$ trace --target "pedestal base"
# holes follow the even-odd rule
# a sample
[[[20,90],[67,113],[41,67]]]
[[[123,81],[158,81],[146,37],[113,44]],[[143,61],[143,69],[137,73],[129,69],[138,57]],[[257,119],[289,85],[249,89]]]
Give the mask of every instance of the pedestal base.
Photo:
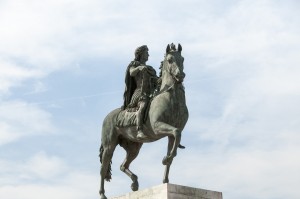
[[[222,193],[220,192],[201,189],[178,185],[170,184],[164,184],[142,190],[134,192],[129,193],[122,196],[114,197],[110,199],[222,199]]]

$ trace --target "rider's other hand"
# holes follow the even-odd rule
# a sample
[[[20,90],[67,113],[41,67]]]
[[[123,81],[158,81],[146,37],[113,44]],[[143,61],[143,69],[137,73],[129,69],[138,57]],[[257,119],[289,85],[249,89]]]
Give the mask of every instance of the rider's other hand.
[[[146,70],[147,67],[145,66],[139,66],[139,70],[142,71]]]

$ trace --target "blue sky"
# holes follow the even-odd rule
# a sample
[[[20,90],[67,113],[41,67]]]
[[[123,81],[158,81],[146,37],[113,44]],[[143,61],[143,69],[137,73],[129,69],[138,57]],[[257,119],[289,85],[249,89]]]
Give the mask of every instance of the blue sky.
[[[11,199],[38,199],[42,198],[74,199],[98,198],[100,164],[98,157],[102,120],[110,111],[122,105],[125,69],[134,56],[135,47],[145,44],[149,46],[149,64],[157,70],[168,43],[181,43],[185,60],[185,81],[187,104],[190,111],[189,121],[183,132],[182,141],[186,149],[180,150],[171,167],[170,178],[171,183],[219,191],[223,191],[224,198],[237,199],[295,199],[300,197],[300,92],[300,27],[299,0],[272,0],[192,1],[144,1],[56,0],[1,0],[0,5],[0,149],[0,198]],[[137,158],[130,167],[139,177],[140,189],[161,184],[164,168],[161,161],[166,153],[167,138],[144,146]],[[113,156],[113,180],[106,184],[107,196],[111,197],[130,192],[130,179],[118,169],[126,153],[119,147]]]

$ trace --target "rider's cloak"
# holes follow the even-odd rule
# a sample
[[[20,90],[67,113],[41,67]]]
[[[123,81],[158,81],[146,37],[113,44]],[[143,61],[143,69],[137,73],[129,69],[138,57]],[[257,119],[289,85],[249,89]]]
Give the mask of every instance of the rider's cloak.
[[[123,110],[126,109],[129,104],[130,104],[132,96],[134,92],[137,87],[134,77],[133,78],[130,74],[130,68],[132,67],[136,67],[140,65],[141,64],[137,61],[132,61],[128,66],[126,71],[125,78],[125,89],[123,97],[124,98],[124,102],[122,108]]]

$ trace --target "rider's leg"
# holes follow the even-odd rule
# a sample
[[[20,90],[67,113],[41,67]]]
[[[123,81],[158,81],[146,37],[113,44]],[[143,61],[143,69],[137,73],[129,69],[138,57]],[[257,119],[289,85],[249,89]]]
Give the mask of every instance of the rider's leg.
[[[139,103],[139,109],[137,113],[137,129],[138,131],[137,138],[144,138],[146,137],[143,131],[143,123],[145,112],[147,105],[147,104],[146,100],[141,100]]]

